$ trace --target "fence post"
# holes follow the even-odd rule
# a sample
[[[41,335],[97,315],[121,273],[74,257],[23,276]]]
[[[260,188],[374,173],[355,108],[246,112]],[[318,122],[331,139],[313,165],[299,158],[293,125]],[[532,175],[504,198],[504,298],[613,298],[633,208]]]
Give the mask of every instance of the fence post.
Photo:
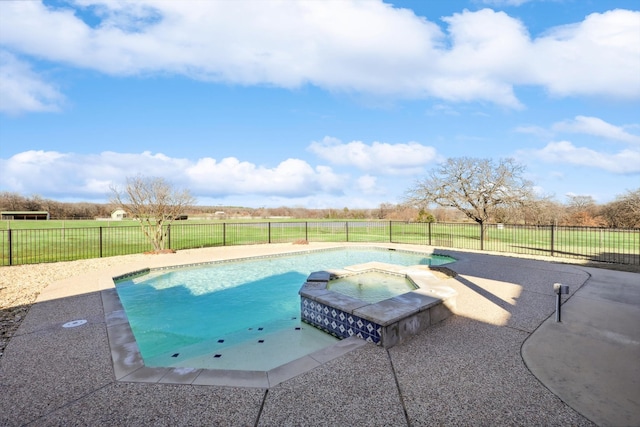
[[[431,246],[432,246],[432,222],[428,222],[428,245]]]
[[[99,257],[102,258],[103,256],[103,228],[101,225],[99,228]]]
[[[308,222],[305,222],[305,241],[309,242],[308,241]]]
[[[226,246],[226,222],[223,222],[223,246]]]
[[[390,219],[389,224],[389,242],[392,243],[393,243],[392,234],[392,222]]]
[[[550,256],[554,257],[555,247],[555,224],[552,224],[551,227],[551,239],[550,246],[551,244],[550,251]]]
[[[484,250],[484,234],[485,229],[484,226],[484,222],[481,222],[480,225],[480,250]]]
[[[168,245],[167,249],[171,249],[171,224],[168,224],[167,227],[167,239]]]
[[[271,241],[271,222],[268,222],[268,242],[270,245]]]
[[[349,230],[348,223],[349,222],[345,221],[345,226],[346,238],[346,242],[349,242]]]
[[[9,259],[9,264],[10,266],[13,265],[13,253],[12,248],[13,250],[12,243],[12,229],[8,229],[8,233]]]

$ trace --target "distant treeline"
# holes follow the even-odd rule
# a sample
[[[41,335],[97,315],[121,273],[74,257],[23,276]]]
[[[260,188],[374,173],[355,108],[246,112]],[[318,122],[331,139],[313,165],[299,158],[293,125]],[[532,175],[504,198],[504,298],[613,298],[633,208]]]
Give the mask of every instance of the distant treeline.
[[[587,226],[625,228],[640,228],[640,189],[617,196],[614,201],[606,204],[598,204],[589,196],[569,196],[566,203],[560,203],[548,198],[527,202],[517,209],[499,211],[493,221],[499,223],[541,225],[553,224],[571,226]],[[470,221],[462,213],[452,208],[433,207],[427,214],[415,207],[400,204],[382,203],[375,209],[351,209],[347,207],[331,209],[312,209],[301,207],[254,208],[231,206],[193,206],[184,213],[190,218],[228,220],[248,218],[257,219],[287,218],[302,219],[332,219],[415,221],[422,221],[455,222],[466,222]],[[110,217],[115,207],[109,204],[90,203],[86,202],[70,203],[45,199],[39,196],[25,196],[10,192],[0,192],[0,211],[49,211],[51,219],[89,219]]]

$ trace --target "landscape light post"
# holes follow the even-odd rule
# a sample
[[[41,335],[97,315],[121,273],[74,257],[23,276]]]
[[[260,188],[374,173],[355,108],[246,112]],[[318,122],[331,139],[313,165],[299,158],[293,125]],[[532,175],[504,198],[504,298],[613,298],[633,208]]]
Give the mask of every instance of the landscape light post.
[[[561,322],[561,296],[564,294],[569,294],[569,285],[563,285],[559,283],[555,283],[553,286],[554,291],[556,294],[556,322]]]

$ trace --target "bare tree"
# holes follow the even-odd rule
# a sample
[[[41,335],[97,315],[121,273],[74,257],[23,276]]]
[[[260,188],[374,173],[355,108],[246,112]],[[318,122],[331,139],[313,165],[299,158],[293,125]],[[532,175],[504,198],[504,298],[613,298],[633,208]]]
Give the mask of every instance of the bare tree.
[[[640,188],[632,191],[628,190],[624,195],[619,197],[621,201],[629,212],[631,214],[638,220],[640,219]]]
[[[22,196],[17,193],[8,192],[0,192],[0,210],[15,211],[25,210],[26,199]]]
[[[593,209],[596,205],[595,199],[589,195],[567,195],[567,204],[569,209],[575,212],[589,211],[589,210]]]
[[[451,158],[430,172],[425,179],[416,183],[415,187],[409,189],[406,196],[408,202],[417,207],[427,208],[432,204],[444,207],[452,207],[463,213],[467,217],[481,225],[494,218],[500,208],[507,208],[521,205],[532,198],[532,186],[531,182],[523,178],[524,166],[517,163],[512,159],[502,159],[496,164],[492,159],[462,158]]]
[[[604,218],[606,219],[607,225],[611,227],[628,228],[640,227],[640,188],[633,191],[628,191],[623,195],[618,195],[614,201],[609,203],[602,208]]]
[[[555,225],[563,220],[564,213],[562,204],[556,201],[550,196],[546,196],[531,200],[523,207],[522,211],[525,224],[546,225]]]
[[[588,226],[602,226],[606,221],[600,214],[600,209],[597,205],[594,198],[588,195],[567,195],[567,206],[566,210],[568,215],[564,219],[565,225]]]
[[[132,178],[128,177],[126,181],[126,188],[122,191],[112,186],[112,193],[111,203],[125,210],[129,216],[137,220],[140,224],[144,234],[152,244],[155,252],[164,250],[166,233],[164,226],[169,224],[175,219],[183,215],[185,208],[195,203],[195,199],[188,190],[180,190],[176,189],[162,178],[137,176]]]
[[[380,203],[377,213],[377,219],[385,219],[395,208],[394,204],[384,202],[386,203]]]

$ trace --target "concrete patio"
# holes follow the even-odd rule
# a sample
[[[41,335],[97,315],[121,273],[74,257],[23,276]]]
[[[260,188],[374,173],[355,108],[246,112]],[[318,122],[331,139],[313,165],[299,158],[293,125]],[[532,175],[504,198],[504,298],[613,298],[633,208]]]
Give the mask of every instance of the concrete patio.
[[[437,250],[459,260],[448,266],[458,274],[446,283],[458,292],[456,314],[407,342],[386,350],[370,344],[356,346],[350,351],[311,368],[291,373],[290,378],[269,387],[198,385],[198,372],[189,384],[176,384],[179,370],[163,374],[156,383],[117,381],[109,341],[102,291],[115,287],[111,278],[137,269],[332,247],[339,245],[314,243],[307,246],[283,244],[210,248],[149,256],[131,263],[125,255],[118,266],[52,283],[42,292],[0,359],[0,425],[128,425],[227,425],[240,426],[335,425],[370,426],[477,425],[640,425],[640,275],[546,261],[451,250]],[[558,281],[569,286],[570,294],[564,298],[562,323],[555,323],[555,295],[551,286]],[[378,245],[386,247],[431,252],[430,247],[406,245]],[[88,323],[74,328],[62,328],[63,323],[84,318]]]

